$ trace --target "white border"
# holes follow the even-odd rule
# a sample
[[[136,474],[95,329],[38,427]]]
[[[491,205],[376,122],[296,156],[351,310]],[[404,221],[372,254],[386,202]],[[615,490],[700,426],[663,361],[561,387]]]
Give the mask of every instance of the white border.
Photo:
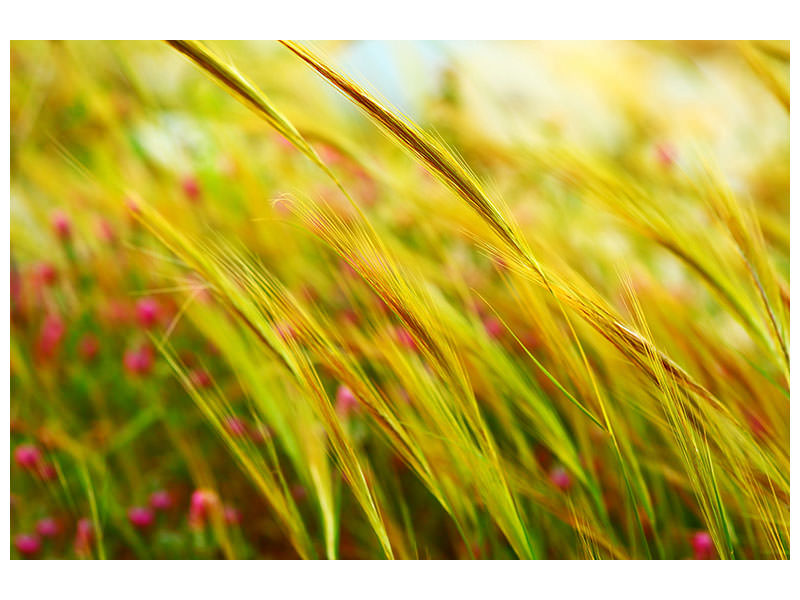
[[[159,39],[167,37],[216,39],[612,39],[790,39],[792,30],[792,2],[785,0],[761,0],[757,2],[692,0],[647,1],[639,0],[562,0],[543,2],[516,0],[484,0],[476,2],[449,0],[405,0],[394,2],[358,0],[289,0],[261,2],[231,0],[210,2],[206,0],[187,1],[143,0],[123,3],[93,0],[75,0],[68,2],[27,1],[5,3],[5,28],[9,29],[9,39]]]
[[[604,1],[535,3],[505,0],[448,3],[414,0],[392,3],[344,0],[264,2],[172,2],[146,0],[135,2],[15,2],[4,5],[3,27],[9,39],[123,39],[181,37],[220,39],[268,39],[280,37],[306,39],[454,39],[741,38],[792,39],[798,19],[789,1],[717,2],[674,0],[667,2]],[[169,598],[331,598],[515,598],[519,597],[564,598],[749,598],[792,597],[792,561],[745,561],[736,563],[679,561],[604,562],[546,561],[535,563],[485,561],[305,563],[295,562],[127,562],[7,561],[2,579],[8,598],[141,598],[146,594]],[[6,285],[9,280],[8,192],[4,193],[4,242],[2,264]],[[2,464],[5,499],[9,496],[9,443],[4,443]],[[3,145],[5,190],[9,190],[8,144]],[[4,68],[9,69],[9,45],[2,47]],[[5,391],[4,420],[8,432],[8,395]],[[4,369],[8,369],[8,344],[3,344]],[[9,540],[9,520],[3,519],[3,535]],[[9,89],[1,96],[8,116]],[[796,126],[791,129],[792,146],[797,146]],[[797,158],[791,157],[792,174],[797,175]],[[8,294],[3,295],[4,308],[8,308]],[[2,123],[8,137],[8,121]],[[2,84],[8,86],[8,72]]]

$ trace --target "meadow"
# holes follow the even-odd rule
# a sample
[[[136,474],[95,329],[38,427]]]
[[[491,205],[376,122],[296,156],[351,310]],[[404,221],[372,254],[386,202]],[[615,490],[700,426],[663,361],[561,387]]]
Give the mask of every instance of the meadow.
[[[10,338],[11,557],[29,559],[781,559],[789,558],[789,42],[364,42],[22,41],[11,43]]]

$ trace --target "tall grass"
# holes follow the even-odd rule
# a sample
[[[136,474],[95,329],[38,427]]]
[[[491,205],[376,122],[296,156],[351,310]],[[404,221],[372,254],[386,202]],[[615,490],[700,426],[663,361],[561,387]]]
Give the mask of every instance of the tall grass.
[[[470,104],[443,95],[439,133],[417,124],[318,53],[289,41],[251,74],[198,41],[169,41],[169,45],[222,88],[184,72],[192,87],[155,98],[121,46],[107,61],[126,76],[122,90],[143,125],[124,132],[118,108],[81,64],[88,47],[19,48],[20,55],[50,52],[92,108],[93,127],[114,134],[38,147],[25,137],[46,117],[26,118],[32,99],[12,113],[12,168],[18,197],[11,255],[37,256],[41,237],[29,223],[44,221],[42,196],[53,194],[51,180],[82,193],[91,207],[71,206],[77,228],[84,229],[93,210],[126,229],[127,242],[107,250],[83,235],[49,243],[62,274],[56,293],[37,299],[91,329],[93,306],[131,286],[174,299],[164,326],[132,336],[158,350],[158,373],[123,382],[107,356],[96,371],[73,365],[38,364],[25,345],[34,327],[22,319],[12,334],[13,414],[26,424],[42,422],[63,438],[52,451],[84,477],[46,484],[78,513],[90,506],[99,556],[122,551],[149,553],[120,508],[125,489],[142,495],[141,472],[191,481],[191,489],[238,495],[249,516],[235,527],[215,500],[188,542],[160,539],[156,553],[236,557],[288,553],[304,558],[687,558],[787,558],[789,554],[789,404],[788,175],[763,167],[751,193],[738,193],[707,152],[676,165],[671,157],[646,161],[639,149],[654,147],[639,97],[624,98],[621,111],[640,136],[611,155],[565,137],[540,141],[498,139]],[[195,110],[194,126],[221,144],[229,170],[207,160],[181,191],[168,158],[148,147],[149,114],[171,114],[164,103]],[[789,55],[755,43],[721,47],[724,68],[755,88],[776,121],[787,117],[769,103],[789,107],[781,76]],[[111,446],[93,441],[86,428],[102,421],[117,423]],[[329,85],[360,111],[342,118],[324,87]],[[170,454],[173,467],[146,468],[156,447]],[[124,406],[103,395],[102,381],[116,379]],[[627,242],[625,256],[602,245],[608,231]],[[693,50],[677,45],[640,50],[654,57]],[[12,86],[12,98],[44,93],[21,81]],[[132,337],[107,323],[109,347]],[[178,56],[153,54],[181,69]],[[665,273],[679,273],[679,285],[668,282]],[[239,483],[226,485],[236,464]],[[53,396],[50,405],[25,400]],[[98,503],[98,477],[107,483]],[[706,531],[714,550],[701,548]],[[214,353],[198,352],[201,339]],[[788,158],[788,141],[776,151]],[[18,313],[36,312],[17,302]],[[305,65],[321,79],[306,78]]]

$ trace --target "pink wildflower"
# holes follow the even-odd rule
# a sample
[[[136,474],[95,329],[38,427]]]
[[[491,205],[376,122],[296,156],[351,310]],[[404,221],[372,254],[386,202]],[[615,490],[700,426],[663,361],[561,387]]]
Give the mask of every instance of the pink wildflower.
[[[71,224],[67,215],[62,210],[55,210],[51,217],[51,223],[56,234],[61,240],[67,240],[71,235]]]
[[[336,409],[341,415],[346,416],[357,410],[359,406],[358,400],[351,390],[346,385],[340,385],[337,390],[336,395]]]
[[[143,298],[136,303],[136,316],[139,323],[143,328],[151,328],[158,321],[160,314],[160,308],[158,303],[153,298]]]
[[[35,534],[20,534],[15,537],[14,544],[17,550],[24,556],[32,556],[38,553],[41,547],[41,543],[39,537]]]
[[[550,472],[550,479],[553,484],[561,490],[564,491],[568,490],[572,485],[572,479],[563,467],[555,467]]]
[[[154,512],[148,507],[135,506],[128,509],[128,518],[132,525],[138,529],[147,529],[154,523]]]
[[[694,558],[698,560],[704,560],[711,559],[714,554],[714,546],[713,541],[709,533],[702,531],[694,534],[691,540],[691,542],[694,552]]]

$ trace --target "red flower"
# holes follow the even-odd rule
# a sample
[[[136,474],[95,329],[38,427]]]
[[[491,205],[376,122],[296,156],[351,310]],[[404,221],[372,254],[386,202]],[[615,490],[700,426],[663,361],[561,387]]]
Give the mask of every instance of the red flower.
[[[406,329],[401,327],[397,327],[395,331],[398,342],[403,346],[409,349],[415,350],[419,349],[414,338]]]
[[[561,490],[564,491],[568,490],[572,485],[572,479],[563,467],[556,467],[550,471],[550,479],[553,484]]]
[[[198,489],[193,492],[190,500],[189,519],[189,525],[196,528],[202,527],[212,511],[218,507],[219,503],[219,499],[217,495],[214,491],[206,489]]]
[[[69,239],[71,235],[71,224],[67,215],[62,210],[55,210],[51,217],[51,224],[57,236],[63,240]]]
[[[191,371],[189,375],[191,381],[196,387],[201,388],[206,388],[212,385],[212,380],[208,372],[202,369],[198,368]]]
[[[137,506],[129,508],[127,515],[132,525],[138,529],[147,529],[154,523],[154,513],[150,508]]]
[[[89,554],[90,545],[94,537],[94,529],[90,519],[86,518],[82,518],[77,522],[76,531],[76,535],[74,545],[76,553],[81,554]]]
[[[343,416],[346,416],[358,409],[359,405],[358,400],[351,390],[346,386],[340,385],[337,390],[336,397],[336,409],[339,414]]]
[[[152,298],[143,298],[136,303],[136,314],[139,324],[144,328],[150,328],[158,321],[160,314],[160,308],[158,303]]]
[[[170,509],[173,505],[173,499],[169,492],[165,490],[158,490],[150,494],[149,503],[152,508],[159,511],[165,511]]]
[[[36,527],[36,531],[38,535],[44,538],[53,538],[60,534],[61,530],[61,526],[58,521],[51,517],[46,517],[38,520]]]
[[[714,555],[714,546],[713,541],[709,533],[702,531],[704,532],[698,532],[693,535],[691,542],[694,552],[694,558],[698,560],[704,560],[711,559]]]
[[[38,553],[41,547],[41,543],[39,537],[35,534],[20,534],[15,537],[14,544],[18,551],[25,556],[32,556]]]
[[[35,270],[35,277],[42,285],[49,286],[55,282],[57,278],[57,272],[55,268],[51,263],[45,262],[41,262],[36,265]]]
[[[63,321],[59,315],[53,313],[46,316],[43,322],[37,342],[36,352],[39,358],[44,359],[52,358],[55,354],[63,338],[65,331],[65,326]]]
[[[99,342],[96,336],[92,334],[86,334],[80,339],[78,346],[78,350],[81,357],[88,362],[95,358],[99,350]]]
[[[197,180],[192,176],[187,176],[182,179],[181,185],[184,193],[190,201],[194,201],[198,200],[201,192],[199,184]]]
[[[39,465],[42,458],[39,448],[31,444],[24,444],[17,446],[14,452],[14,460],[22,468],[30,470],[36,469]]]
[[[247,427],[244,421],[243,422],[240,418],[233,416],[225,418],[224,423],[225,427],[232,436],[237,437],[241,437],[247,434]]]
[[[493,316],[488,316],[483,322],[484,328],[489,337],[493,339],[498,339],[502,336],[504,329],[502,324],[500,320]]]
[[[154,361],[153,352],[149,346],[144,345],[138,348],[126,351],[123,359],[123,363],[127,371],[133,375],[146,375],[151,370]]]
[[[241,515],[240,511],[229,505],[224,506],[224,519],[226,524],[231,525],[239,524],[241,521]]]

